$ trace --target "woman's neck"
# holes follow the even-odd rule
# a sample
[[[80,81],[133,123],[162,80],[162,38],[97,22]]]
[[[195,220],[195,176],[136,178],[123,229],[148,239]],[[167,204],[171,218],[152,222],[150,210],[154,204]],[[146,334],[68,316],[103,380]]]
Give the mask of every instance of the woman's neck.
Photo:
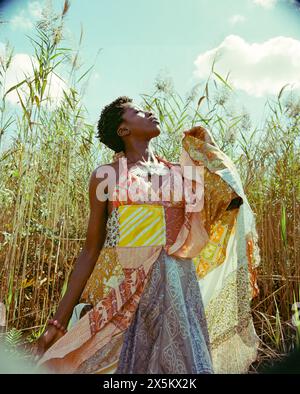
[[[144,162],[156,162],[157,160],[152,149],[151,148],[149,144],[149,141],[137,141],[129,147],[126,148],[124,153],[129,163],[134,163],[139,161]]]

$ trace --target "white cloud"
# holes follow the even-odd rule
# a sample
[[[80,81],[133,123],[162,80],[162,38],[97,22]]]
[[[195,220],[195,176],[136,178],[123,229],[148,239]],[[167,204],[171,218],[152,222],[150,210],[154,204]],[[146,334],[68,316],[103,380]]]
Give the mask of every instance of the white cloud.
[[[209,75],[214,56],[217,56],[214,70],[225,77],[230,71],[230,83],[236,88],[244,91],[251,95],[260,97],[266,94],[277,94],[284,84],[290,83],[296,89],[300,89],[300,41],[290,37],[279,36],[270,39],[262,43],[248,43],[242,38],[236,35],[229,35],[225,39],[219,46],[213,49],[199,55],[194,63],[196,67],[194,75],[201,79],[206,79]]]
[[[237,14],[232,16],[231,16],[229,20],[230,24],[234,25],[238,23],[241,23],[245,21],[245,17],[242,15]]]
[[[38,63],[36,58],[23,53],[18,53],[13,56],[12,60],[7,72],[5,82],[4,90],[5,92],[18,83],[22,81],[27,77],[30,79],[33,78],[33,70],[32,63],[36,68]],[[47,79],[48,81],[43,98],[47,97],[51,100],[47,100],[47,105],[52,108],[58,105],[63,97],[63,90],[68,91],[66,83],[53,73],[50,73]],[[19,103],[19,98],[15,89],[6,96],[6,98],[11,104],[18,105]],[[17,88],[23,101],[29,93],[29,88],[26,83]],[[0,42],[0,48],[1,52],[0,56],[4,56],[3,44]],[[46,103],[46,101],[41,104]]]
[[[42,7],[40,3],[41,2],[36,1],[32,1],[28,3],[28,8],[30,15],[37,19],[41,18],[42,16]]]
[[[266,9],[272,9],[276,3],[278,1],[276,0],[253,0],[254,2],[254,4],[261,6]]]
[[[42,16],[42,7],[38,1],[32,1],[27,4],[27,9],[21,9],[18,14],[13,17],[10,22],[11,26],[12,29],[15,30],[19,29],[24,30],[29,30],[33,28],[33,23],[31,22],[41,18]]]
[[[13,17],[11,21],[10,20],[10,24],[13,30],[20,29],[24,30],[28,30],[32,29],[33,25],[31,21],[28,17],[25,16],[25,11],[23,10],[21,10],[19,14]]]

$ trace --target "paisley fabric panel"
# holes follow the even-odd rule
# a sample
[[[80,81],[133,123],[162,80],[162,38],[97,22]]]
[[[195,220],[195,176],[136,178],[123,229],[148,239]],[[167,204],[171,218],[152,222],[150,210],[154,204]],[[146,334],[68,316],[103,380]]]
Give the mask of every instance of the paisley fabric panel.
[[[190,259],[182,259],[169,256],[163,250],[151,269],[149,280],[142,295],[134,318],[129,327],[124,334],[124,341],[116,373],[128,374],[133,373],[162,374],[213,373],[208,332],[205,317],[205,313],[193,263]]]

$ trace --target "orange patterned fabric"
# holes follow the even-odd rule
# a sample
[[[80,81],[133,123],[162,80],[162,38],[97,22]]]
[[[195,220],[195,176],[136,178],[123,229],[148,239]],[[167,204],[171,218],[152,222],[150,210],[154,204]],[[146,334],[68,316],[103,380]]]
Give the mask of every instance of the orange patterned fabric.
[[[184,222],[184,209],[181,208],[183,207],[173,207],[168,206],[166,207],[165,208],[165,219],[167,224],[166,227],[166,239],[167,237],[166,243],[167,247],[173,244],[174,244],[175,241]]]
[[[102,248],[98,259],[96,263],[92,274],[89,279],[81,296],[81,302],[86,302],[94,305],[106,296],[107,296],[112,286],[122,282],[125,277],[123,268],[119,261],[117,256],[117,252],[115,248]]]
[[[142,265],[138,270],[130,269],[124,269],[125,279],[120,285],[118,290],[121,298],[120,307],[118,306],[116,290],[112,288],[102,304],[100,308],[94,308],[89,315],[91,331],[91,335],[95,335],[99,331],[107,321],[112,320],[115,325],[122,330],[126,329],[130,322],[131,315],[135,311],[139,299],[143,289],[146,275]],[[133,293],[135,297],[132,297]]]

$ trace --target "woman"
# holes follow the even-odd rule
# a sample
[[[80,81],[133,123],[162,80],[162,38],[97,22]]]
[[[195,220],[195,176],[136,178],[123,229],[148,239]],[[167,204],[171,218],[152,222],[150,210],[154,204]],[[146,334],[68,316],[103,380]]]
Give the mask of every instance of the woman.
[[[207,130],[199,125],[184,133],[181,165],[170,163],[154,155],[148,143],[160,133],[159,123],[151,113],[140,110],[127,96],[121,96],[103,109],[98,125],[98,136],[102,142],[119,154],[109,166],[100,166],[91,176],[89,191],[91,209],[86,240],[70,279],[67,291],[60,303],[56,313],[38,342],[38,353],[43,355],[39,362],[58,372],[96,373],[183,373],[246,372],[250,364],[256,357],[258,341],[251,318],[250,299],[257,294],[255,268],[259,262],[254,217],[243,191],[239,177],[232,163],[218,148]],[[178,199],[178,189],[185,192]],[[65,329],[69,322],[69,332]],[[184,171],[188,168],[196,171]]]

